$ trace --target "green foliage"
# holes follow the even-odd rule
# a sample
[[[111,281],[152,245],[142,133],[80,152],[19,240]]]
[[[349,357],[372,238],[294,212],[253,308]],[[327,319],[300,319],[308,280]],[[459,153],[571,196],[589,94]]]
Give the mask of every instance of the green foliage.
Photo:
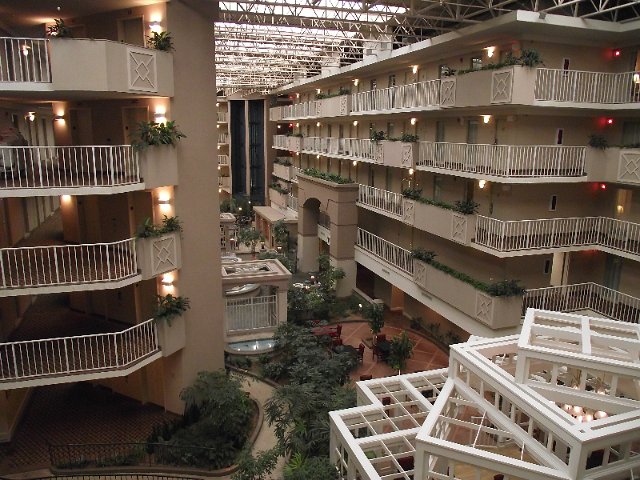
[[[603,135],[599,134],[590,134],[589,137],[588,144],[590,147],[602,150],[609,148],[609,145],[607,140]]]
[[[324,297],[323,302],[330,302],[334,300],[336,291],[337,281],[343,279],[345,275],[344,269],[335,267],[331,264],[329,255],[323,254],[318,257],[319,270],[317,275],[317,279],[320,284],[319,290],[321,291]]]
[[[178,141],[182,138],[187,138],[184,134],[178,130],[175,121],[169,121],[162,123],[142,121],[138,124],[135,133],[136,138],[132,141],[132,145],[139,150],[143,150],[149,146],[170,145],[175,146]]]
[[[258,230],[253,227],[244,227],[239,230],[238,235],[238,241],[242,243],[246,246],[251,248],[251,252],[255,253],[256,244],[260,241],[264,241],[265,239],[264,235]]]
[[[246,370],[250,369],[253,363],[250,357],[244,356],[229,355],[226,359],[226,363],[227,365]]]
[[[286,157],[277,157],[274,159],[274,163],[277,164],[285,166],[290,166],[293,164],[292,163],[290,159]]]
[[[534,67],[542,63],[542,59],[538,51],[534,49],[523,49],[520,56],[517,60],[517,65],[522,65],[528,67]]]
[[[273,224],[272,228],[272,232],[275,241],[277,245],[282,246],[287,246],[289,237],[289,229],[286,223],[282,220],[279,220]]]
[[[261,252],[257,254],[257,259],[261,260],[272,259],[276,259],[280,261],[286,269],[291,272],[293,267],[292,262],[286,255],[278,253],[271,251]]]
[[[370,140],[376,143],[386,139],[386,133],[383,131],[370,130]]]
[[[151,36],[147,38],[147,46],[154,49],[167,52],[174,50],[173,41],[170,32],[152,32]]]
[[[418,135],[410,134],[403,133],[400,138],[401,143],[402,142],[407,142],[412,143],[417,142],[419,141],[419,137]]]
[[[640,148],[640,142],[636,143],[634,143],[624,144],[620,146],[620,148],[625,149],[635,149]]]
[[[484,65],[480,68],[472,69],[465,69],[457,70],[450,69],[446,72],[444,72],[444,76],[461,75],[477,71],[492,70],[499,69],[511,66],[518,65],[528,67],[534,67],[543,63],[542,59],[538,51],[534,49],[522,49],[520,56],[516,57],[510,52],[507,55],[504,61]]]
[[[480,205],[471,200],[457,201],[453,204],[438,200],[430,199],[422,197],[422,189],[412,188],[402,190],[402,195],[406,198],[417,201],[424,204],[458,212],[464,214],[470,214],[477,213],[477,209]]]
[[[187,297],[175,296],[168,294],[165,296],[157,295],[157,303],[153,318],[157,321],[166,321],[169,326],[171,325],[171,320],[180,315],[190,308],[190,301]]]
[[[331,182],[339,184],[344,184],[353,183],[353,181],[334,173],[323,172],[315,168],[307,168],[303,169],[302,173],[309,176],[322,179]]]
[[[238,470],[231,476],[231,480],[266,480],[268,476],[276,466],[278,459],[281,455],[280,450],[276,447],[268,450],[259,452],[256,457],[252,456],[249,449],[244,449],[239,458],[238,465]]]
[[[72,38],[73,36],[71,29],[66,25],[63,19],[59,18],[54,20],[54,25],[47,26],[46,34],[47,36],[57,38]]]
[[[316,457],[306,458],[298,453],[293,456],[290,461],[285,467],[283,472],[284,476],[284,480],[336,480],[339,478],[337,469],[330,461],[329,457]]]
[[[518,280],[504,280],[489,284],[476,279],[464,273],[458,271],[448,266],[434,260],[436,255],[435,252],[425,250],[420,247],[411,251],[412,258],[423,261],[433,267],[457,279],[470,285],[474,288],[495,297],[504,296],[519,296],[524,294],[525,288],[518,284]]]
[[[405,369],[407,360],[411,357],[414,348],[414,344],[409,337],[406,331],[403,331],[400,335],[393,338],[391,342],[389,356],[389,365],[395,370],[401,371]]]
[[[178,217],[168,217],[165,215],[160,226],[154,225],[150,217],[147,217],[142,224],[137,227],[136,236],[138,238],[148,238],[161,236],[161,235],[174,232],[182,232],[182,224]]]
[[[331,98],[345,95],[349,95],[351,92],[350,90],[343,87],[341,87],[338,92],[334,93],[317,93],[315,97],[316,99],[317,100]]]
[[[303,138],[303,134],[300,132],[295,133],[291,132],[289,132],[285,135],[288,137],[296,137]]]
[[[384,309],[383,305],[373,303],[369,303],[363,307],[363,316],[367,319],[369,326],[371,330],[374,335],[378,334],[384,326]]]
[[[290,192],[288,189],[284,188],[277,182],[274,182],[269,185],[269,188],[273,189],[280,193],[284,195],[288,195]]]

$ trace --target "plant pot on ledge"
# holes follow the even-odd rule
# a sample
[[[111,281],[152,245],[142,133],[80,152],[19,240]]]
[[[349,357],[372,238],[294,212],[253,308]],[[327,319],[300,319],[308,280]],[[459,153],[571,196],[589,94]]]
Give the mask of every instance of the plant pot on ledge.
[[[178,185],[177,148],[170,145],[160,145],[158,146],[149,146],[139,152],[140,174],[141,180],[144,181],[145,189],[150,189],[170,185]]]
[[[136,249],[138,268],[142,276],[143,280],[151,279],[161,274],[181,268],[181,244],[179,232],[172,232],[153,237],[143,238],[136,239]]]
[[[185,347],[186,341],[186,329],[184,316],[178,316],[171,319],[171,324],[164,320],[156,321],[156,326],[158,339],[158,343],[161,349],[163,358],[166,357]]]

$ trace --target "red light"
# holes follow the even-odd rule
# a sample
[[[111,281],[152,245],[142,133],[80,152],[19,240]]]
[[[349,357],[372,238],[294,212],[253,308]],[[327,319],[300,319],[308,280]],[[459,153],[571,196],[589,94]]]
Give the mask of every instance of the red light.
[[[614,57],[619,57],[621,55],[621,51],[617,49],[613,52]]]
[[[612,118],[607,118],[606,120],[606,124],[609,125],[613,125],[614,123],[614,119]]]
[[[600,185],[600,189],[602,190],[606,190],[607,187],[606,184],[602,183]]]
[[[293,127],[293,124],[291,123],[290,122],[289,127]]]

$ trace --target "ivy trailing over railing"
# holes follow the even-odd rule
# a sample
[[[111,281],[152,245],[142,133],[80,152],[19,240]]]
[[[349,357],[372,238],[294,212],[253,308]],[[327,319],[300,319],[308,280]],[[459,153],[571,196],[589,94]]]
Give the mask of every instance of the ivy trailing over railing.
[[[177,216],[175,217],[167,217],[165,214],[161,225],[154,225],[150,217],[148,217],[144,220],[143,224],[138,226],[136,234],[136,238],[148,238],[161,236],[161,235],[174,232],[182,232],[182,223]]]
[[[392,142],[398,141],[406,143],[414,143],[419,141],[419,137],[418,135],[410,134],[403,133],[400,137],[391,137],[387,139],[390,141],[394,141]]]
[[[288,137],[296,137],[303,138],[303,134],[301,133],[297,133],[289,132],[285,135]]]
[[[474,288],[495,297],[499,297],[522,296],[525,292],[525,288],[520,285],[517,280],[503,280],[489,284],[476,279],[464,273],[458,271],[435,260],[436,252],[426,250],[422,248],[418,248],[411,251],[412,257],[428,264],[434,268],[470,285]]]
[[[486,64],[479,68],[473,69],[460,69],[462,70],[448,69],[442,73],[445,76],[461,75],[478,71],[490,70],[494,70],[516,65],[530,67],[534,67],[543,63],[542,59],[538,51],[534,49],[523,49],[518,57],[514,56],[511,52],[508,53],[504,61]]]
[[[457,201],[453,204],[437,200],[421,197],[422,189],[404,189],[402,192],[403,197],[420,202],[421,203],[434,206],[445,209],[455,211],[462,214],[468,215],[477,213],[477,211],[479,204],[471,200]]]
[[[344,184],[353,183],[351,179],[346,178],[334,173],[323,172],[315,168],[307,168],[302,170],[302,174],[306,175],[324,180],[334,183],[340,184]]]
[[[291,192],[287,189],[282,187],[279,183],[275,182],[274,182],[268,186],[270,188],[274,190],[275,190],[281,194],[286,195],[287,195]]]
[[[292,164],[291,160],[289,158],[285,157],[276,157],[274,160],[274,164],[277,164],[285,166],[291,166]]]

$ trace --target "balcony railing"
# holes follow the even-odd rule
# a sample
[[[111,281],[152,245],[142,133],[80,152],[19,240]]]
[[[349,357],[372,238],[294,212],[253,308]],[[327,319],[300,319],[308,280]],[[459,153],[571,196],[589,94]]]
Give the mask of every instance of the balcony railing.
[[[616,320],[634,323],[640,322],[640,298],[631,296],[592,282],[579,284],[558,286],[529,290],[525,293],[523,307],[523,316],[527,308],[531,308],[569,312],[583,310],[590,310]]]
[[[505,221],[478,215],[476,225],[475,242],[491,249],[503,252],[522,250],[557,248],[567,248],[583,246],[601,246],[611,250],[624,252],[629,254],[640,255],[640,224],[604,217],[582,217]]]
[[[640,102],[640,72],[610,73],[539,68],[536,71],[535,100],[582,103],[612,103],[616,104]]]
[[[134,238],[116,242],[73,245],[62,245],[10,248],[0,249],[0,289],[11,289],[120,281],[137,275],[136,243]]]
[[[57,377],[83,373],[92,373],[126,368],[150,355],[159,351],[155,321],[152,319],[120,332],[78,336],[0,343],[0,382],[31,380],[37,378]]]
[[[217,122],[227,122],[228,116],[227,112],[217,112]]]
[[[585,163],[586,147],[575,146],[519,145],[500,145],[478,144],[435,142],[420,142],[420,153],[417,165],[423,167],[444,169],[469,173],[507,177],[536,177],[581,176],[585,175]]]
[[[219,154],[218,157],[218,165],[229,165],[230,160],[229,159],[229,155],[223,154]]]
[[[413,275],[413,259],[410,251],[400,247],[388,241],[365,230],[358,228],[356,245],[378,257],[410,275]]]
[[[298,210],[298,198],[294,196],[290,193],[287,197],[287,206],[288,208],[297,212]]]
[[[288,149],[288,137],[285,135],[274,135],[273,140],[273,146],[276,148],[284,149],[284,150]]]
[[[316,116],[317,106],[316,108],[317,101],[311,101],[307,102],[303,102],[295,104],[282,107],[282,119],[293,119],[307,117],[312,117]]]
[[[400,109],[413,109],[433,107],[439,106],[440,80],[432,80],[423,82],[380,89],[357,93],[352,95],[352,112],[382,111]]]
[[[105,146],[50,146],[42,147],[0,146],[0,189],[37,189],[91,187],[112,187],[140,183],[140,168],[138,155],[130,145]]]
[[[313,154],[320,154],[330,156],[343,157],[347,157],[362,161],[377,162],[381,155],[376,155],[376,150],[380,145],[370,139],[360,138],[315,137],[305,137],[303,140],[303,152]]]
[[[265,296],[254,297],[247,299],[226,299],[226,305],[227,331],[231,332],[274,327],[277,326],[277,295],[269,295]]]
[[[227,133],[218,133],[218,143],[220,144],[224,144],[229,143],[229,134]]]
[[[48,45],[49,41],[45,39],[22,38],[12,37],[0,37],[0,82],[24,82],[47,83],[51,83],[50,62]]]
[[[401,194],[360,184],[359,187],[358,203],[368,207],[383,211],[400,218],[403,218],[403,198]]]

